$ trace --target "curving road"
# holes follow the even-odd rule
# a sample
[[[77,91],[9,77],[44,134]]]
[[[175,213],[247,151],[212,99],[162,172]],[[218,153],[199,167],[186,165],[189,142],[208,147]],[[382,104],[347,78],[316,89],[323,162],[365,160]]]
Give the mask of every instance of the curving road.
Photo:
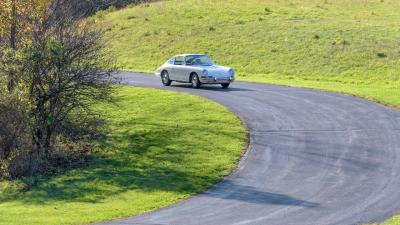
[[[248,125],[250,133],[250,145],[247,153],[234,173],[210,190],[191,199],[151,213],[136,217],[108,222],[102,224],[173,225],[326,225],[337,224],[344,225],[370,223],[384,220],[400,210],[400,112],[372,102],[339,94],[298,88],[240,82],[235,82],[229,90],[224,90],[217,86],[209,86],[197,91],[181,84],[170,87],[162,87],[158,78],[144,74],[120,73],[122,84],[158,88],[190,93],[202,96],[214,100],[231,109]]]

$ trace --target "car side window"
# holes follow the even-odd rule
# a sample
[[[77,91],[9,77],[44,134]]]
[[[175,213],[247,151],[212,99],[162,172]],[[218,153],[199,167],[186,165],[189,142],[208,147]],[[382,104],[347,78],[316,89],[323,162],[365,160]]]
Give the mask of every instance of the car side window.
[[[178,56],[175,58],[174,65],[184,65],[184,57],[182,56]]]
[[[166,62],[169,64],[174,64],[175,58],[174,57],[172,58]]]
[[[185,60],[186,61],[186,65],[193,65],[194,64],[194,60],[197,59],[193,56],[187,56]]]

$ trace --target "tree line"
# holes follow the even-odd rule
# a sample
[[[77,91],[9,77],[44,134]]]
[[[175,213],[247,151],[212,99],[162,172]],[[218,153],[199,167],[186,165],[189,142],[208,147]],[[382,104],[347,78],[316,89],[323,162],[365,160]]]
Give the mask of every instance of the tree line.
[[[25,176],[53,173],[59,169],[72,166],[79,166],[88,162],[93,145],[93,140],[98,135],[101,128],[101,119],[94,112],[92,106],[100,101],[110,101],[113,92],[112,83],[113,64],[104,48],[103,30],[97,28],[94,23],[84,19],[108,2],[101,0],[88,1],[76,0],[1,0],[0,5],[0,179],[13,179]]]

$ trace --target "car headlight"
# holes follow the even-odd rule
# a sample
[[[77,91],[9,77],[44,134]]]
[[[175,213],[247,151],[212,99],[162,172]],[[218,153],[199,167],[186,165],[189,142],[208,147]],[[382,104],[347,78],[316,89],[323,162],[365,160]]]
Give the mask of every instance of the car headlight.
[[[234,75],[234,70],[232,69],[229,70],[229,74],[232,78]]]
[[[207,70],[203,70],[203,74],[204,76],[208,76],[208,71]]]

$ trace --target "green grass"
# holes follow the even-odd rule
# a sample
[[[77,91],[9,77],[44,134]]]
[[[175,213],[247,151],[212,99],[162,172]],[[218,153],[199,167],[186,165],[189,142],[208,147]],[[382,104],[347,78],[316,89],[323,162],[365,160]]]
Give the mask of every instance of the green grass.
[[[102,104],[96,107],[107,120],[106,138],[99,141],[95,158],[90,167],[70,170],[49,178],[30,178],[14,182],[0,183],[0,223],[5,225],[14,224],[34,224],[43,225],[82,224],[139,214],[169,205],[207,189],[232,171],[243,152],[246,140],[245,130],[239,119],[223,107],[211,101],[185,94],[140,88],[131,88],[126,87],[118,89],[116,104]],[[32,185],[32,189],[26,190],[27,184]]]
[[[243,1],[235,0],[172,0],[143,5],[105,14],[95,19],[100,25],[107,28],[107,36],[111,38],[110,48],[113,52],[121,69],[129,71],[152,71],[174,54],[183,53],[208,53],[220,64],[234,67],[240,80],[316,88],[347,93],[372,99],[379,102],[400,107],[400,12],[400,1],[396,0],[250,0]]]
[[[400,216],[396,216],[394,217],[382,224],[383,225],[400,225]]]
[[[151,72],[173,55],[181,53],[208,53],[219,64],[231,66],[235,68],[239,80],[323,89],[355,95],[400,108],[400,12],[400,1],[396,0],[248,0],[244,1],[234,0],[169,0],[128,8],[95,18],[100,25],[107,28],[107,36],[111,38],[109,48],[116,57],[118,65],[122,70]],[[400,216],[390,219],[385,225],[400,225]]]

